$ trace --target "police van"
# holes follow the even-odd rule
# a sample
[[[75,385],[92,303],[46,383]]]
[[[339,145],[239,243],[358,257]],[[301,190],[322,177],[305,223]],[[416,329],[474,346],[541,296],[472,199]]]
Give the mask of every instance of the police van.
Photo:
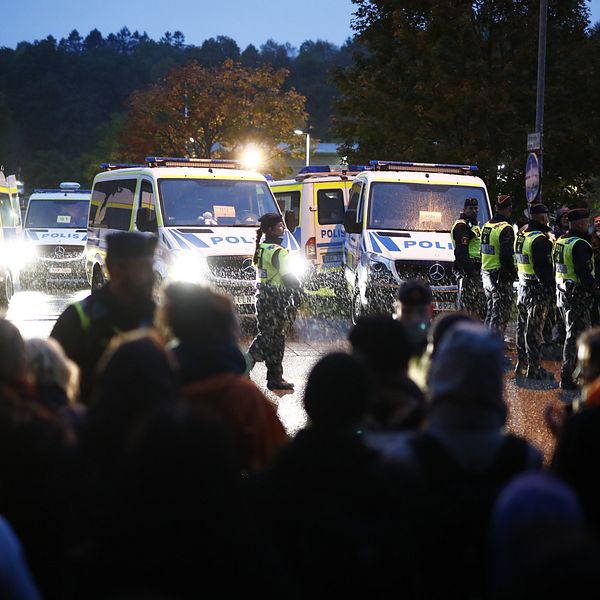
[[[490,207],[486,186],[476,174],[477,166],[433,164],[388,161],[371,161],[371,169],[357,175],[352,185],[349,205],[345,215],[344,271],[351,295],[353,322],[367,312],[388,312],[392,310],[394,293],[405,279],[418,279],[430,284],[434,297],[436,311],[456,309],[457,285],[452,273],[454,254],[450,232],[452,225],[462,211],[466,197],[477,197],[479,209],[478,218],[480,223],[488,222]]]
[[[20,273],[21,286],[25,287],[33,284],[70,283],[81,283],[86,281],[85,264],[85,246],[87,238],[87,220],[91,195],[91,191],[80,189],[80,184],[75,182],[62,182],[57,189],[36,189],[30,196],[25,214],[24,229],[24,255]]]
[[[88,224],[86,268],[88,280],[93,288],[101,286],[108,276],[105,262],[107,234],[117,231],[135,231],[152,233],[159,238],[155,258],[155,270],[159,283],[164,280],[183,280],[209,284],[231,295],[241,314],[253,313],[256,274],[252,260],[256,245],[256,233],[261,215],[280,211],[265,177],[257,172],[241,169],[236,161],[211,159],[146,157],[146,164],[136,165],[104,164],[104,171],[96,175],[93,183]],[[299,259],[299,245],[286,228],[282,245]],[[300,276],[304,266],[301,260],[295,260],[296,270]],[[295,226],[293,213],[288,213],[285,221]]]
[[[293,231],[294,236],[304,254],[308,264],[307,281],[317,286],[335,283],[336,277],[341,271],[345,233],[343,227],[344,214],[348,205],[350,188],[355,174],[359,168],[353,165],[336,168],[325,166],[304,166],[295,178],[271,182],[270,184],[280,209],[293,212],[296,218],[297,226]]]

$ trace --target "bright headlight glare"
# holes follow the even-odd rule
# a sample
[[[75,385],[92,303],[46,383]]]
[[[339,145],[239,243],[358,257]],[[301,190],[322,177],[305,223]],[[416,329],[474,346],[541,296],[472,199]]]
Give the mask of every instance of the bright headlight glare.
[[[16,242],[11,244],[6,245],[0,253],[0,261],[11,266],[11,268],[18,270],[22,269],[35,259],[37,255],[35,244],[24,242]]]
[[[295,277],[301,278],[304,274],[306,270],[307,266],[307,261],[299,252],[290,256],[289,260],[290,264],[290,270]]]
[[[180,251],[174,259],[171,269],[170,275],[173,280],[194,283],[199,283],[204,281],[208,274],[208,266],[205,257],[201,256],[194,252],[188,251]]]

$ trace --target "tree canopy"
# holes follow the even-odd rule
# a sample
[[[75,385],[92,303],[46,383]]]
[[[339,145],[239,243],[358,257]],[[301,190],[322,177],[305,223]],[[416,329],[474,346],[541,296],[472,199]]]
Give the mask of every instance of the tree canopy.
[[[478,164],[492,195],[508,192],[524,205],[524,173],[527,133],[534,131],[535,121],[539,2],[530,0],[353,0],[357,8],[353,23],[357,44],[353,65],[336,73],[342,97],[338,105],[337,131],[344,140],[347,155],[360,162],[373,158]],[[549,0],[545,111],[544,199],[551,204],[577,201],[598,171],[597,138],[600,130],[594,92],[597,85],[598,43],[589,33],[589,12],[583,0]]]
[[[216,155],[236,156],[246,144],[253,143],[263,148],[269,157],[275,155],[279,144],[293,141],[293,130],[304,126],[307,116],[304,110],[305,98],[293,89],[284,90],[283,85],[289,73],[284,69],[274,70],[268,66],[247,68],[229,59],[218,67],[205,68],[195,62],[173,70],[150,88],[132,93],[130,101],[130,110],[127,123],[120,136],[123,159],[137,161],[148,155],[212,157]]]
[[[126,124],[130,95],[157,85],[171,70],[195,63],[206,69],[218,69],[229,59],[244,69],[272,68],[273,76],[285,68],[290,74],[281,84],[282,94],[294,89],[307,98],[307,107],[315,112],[314,118],[309,111],[307,124],[315,138],[330,139],[330,124],[333,102],[339,95],[328,74],[332,67],[350,64],[351,45],[338,48],[324,42],[307,42],[299,50],[270,40],[258,47],[250,45],[242,51],[234,39],[224,36],[211,38],[197,45],[187,43],[181,32],[166,32],[157,42],[144,33],[123,28],[120,32],[104,35],[96,29],[84,36],[74,31],[61,41],[50,36],[42,40],[20,43],[16,49],[0,48],[0,71],[4,80],[0,95],[0,165],[8,173],[15,173],[25,182],[26,190],[42,186],[54,187],[60,180],[73,179],[89,185],[101,162],[113,161],[122,156],[121,133]],[[300,144],[302,140],[296,136],[295,143]],[[314,68],[305,68],[310,63]]]

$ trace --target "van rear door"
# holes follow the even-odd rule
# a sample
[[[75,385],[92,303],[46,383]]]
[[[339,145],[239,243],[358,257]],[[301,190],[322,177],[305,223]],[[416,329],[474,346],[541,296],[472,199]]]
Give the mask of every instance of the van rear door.
[[[330,268],[341,267],[345,234],[343,224],[345,210],[348,203],[349,188],[351,183],[346,180],[329,182],[315,182],[313,194],[313,208],[315,223],[315,235],[317,254],[317,266],[324,268]]]

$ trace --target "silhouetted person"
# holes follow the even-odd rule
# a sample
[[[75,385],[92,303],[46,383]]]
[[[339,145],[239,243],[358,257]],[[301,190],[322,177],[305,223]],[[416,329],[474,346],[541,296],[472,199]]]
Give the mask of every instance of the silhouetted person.
[[[568,597],[587,598],[597,598],[600,594],[599,586],[600,582],[597,566],[600,556],[597,543],[586,530],[584,515],[577,498],[573,491],[559,479],[549,473],[539,472],[521,475],[508,484],[499,496],[494,509],[491,532],[492,560],[490,597],[496,599],[526,599],[534,597],[560,599]]]
[[[372,373],[374,390],[366,410],[363,422],[366,428],[371,431],[395,431],[418,428],[424,419],[426,410],[425,399],[422,390],[408,377],[408,367],[412,352],[412,342],[404,324],[390,316],[382,315],[361,318],[351,331],[348,338],[354,352],[365,360]]]
[[[81,401],[87,405],[92,394],[94,374],[98,361],[113,337],[140,327],[152,326],[154,315],[153,291],[155,279],[153,260],[156,238],[139,233],[120,232],[107,235],[106,264],[110,278],[109,282],[86,298],[67,307],[57,320],[51,334],[62,346],[68,357],[78,365],[81,371]]]
[[[254,480],[254,509],[261,518],[264,534],[290,571],[290,586],[302,597],[324,598],[348,594],[390,592],[402,583],[409,592],[412,573],[408,558],[411,554],[410,520],[404,520],[406,514],[414,514],[414,509],[408,509],[410,491],[414,489],[413,482],[400,467],[386,465],[380,461],[378,454],[364,445],[359,424],[368,405],[370,380],[367,368],[353,356],[337,353],[323,357],[309,374],[303,402],[310,421],[279,454],[270,469]]]
[[[250,379],[244,376],[246,365],[244,357],[238,346],[238,322],[231,302],[226,296],[218,294],[203,286],[179,283],[170,285],[165,291],[164,319],[179,342],[171,350],[178,366],[182,383],[181,393],[190,403],[193,409],[220,419],[229,428],[235,441],[240,462],[243,469],[258,469],[267,465],[277,450],[287,442],[287,435],[274,406]]]

